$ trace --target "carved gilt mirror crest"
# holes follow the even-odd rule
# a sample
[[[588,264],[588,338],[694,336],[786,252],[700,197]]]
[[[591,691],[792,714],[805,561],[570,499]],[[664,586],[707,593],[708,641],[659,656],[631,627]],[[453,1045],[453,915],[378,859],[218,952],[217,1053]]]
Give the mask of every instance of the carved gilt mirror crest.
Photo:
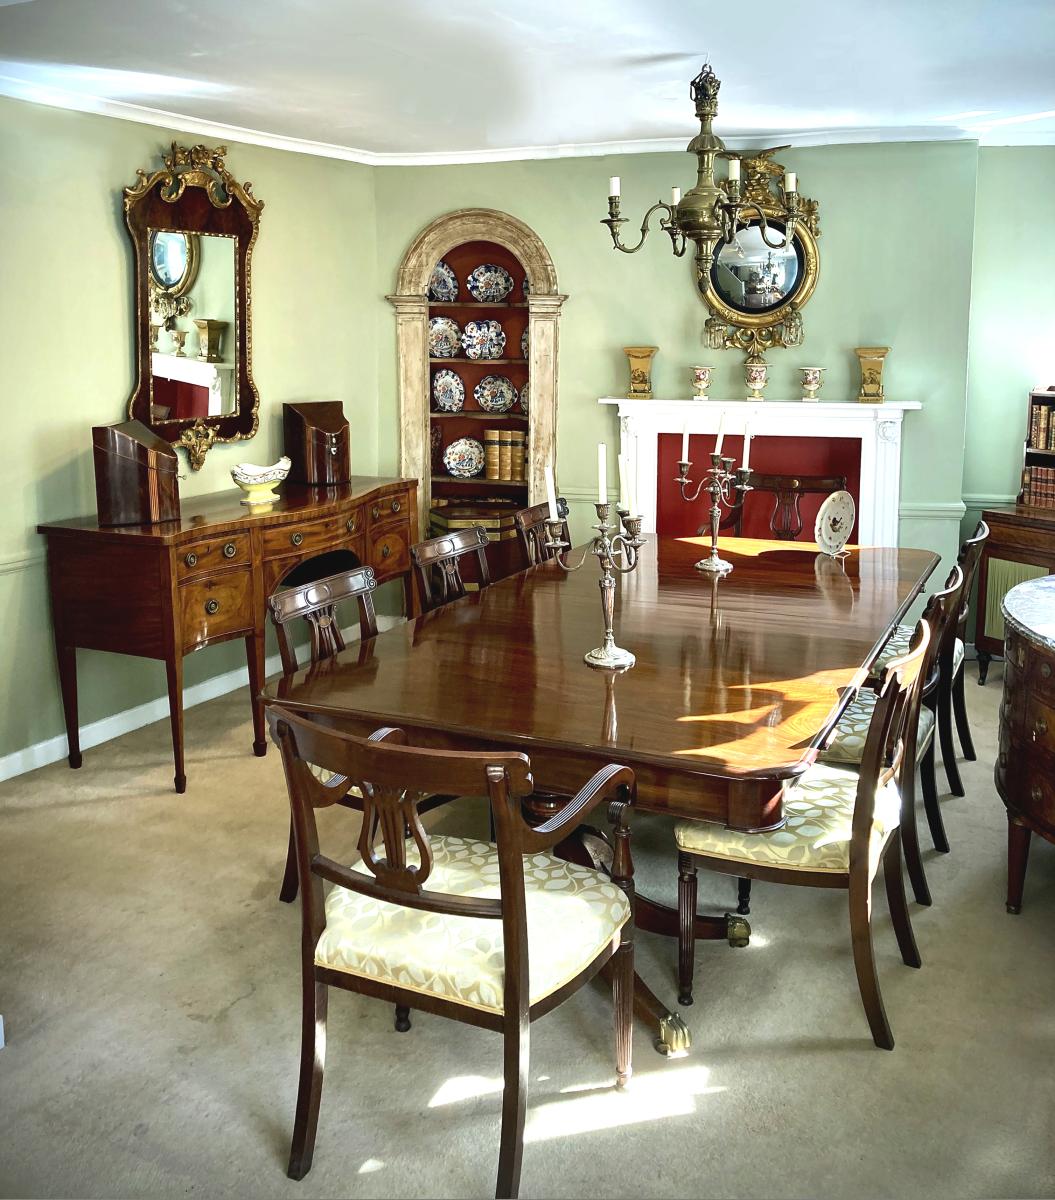
[[[174,143],[161,168],[151,173],[139,168],[137,182],[124,190],[125,219],[134,247],[138,380],[128,404],[129,416],[143,422],[175,446],[186,449],[192,470],[200,469],[212,444],[249,439],[257,432],[259,398],[252,375],[251,258],[263,203],[253,196],[251,183],[238,184],[225,165],[226,147],[184,146]]]
[[[700,282],[700,292],[711,313],[705,324],[705,341],[711,349],[729,348],[743,350],[749,362],[762,362],[767,350],[801,345],[803,338],[801,310],[813,294],[819,275],[819,202],[800,196],[798,214],[790,244],[785,239],[786,198],[783,191],[784,168],[770,157],[784,147],[776,147],[748,156],[738,156],[744,176],[742,202],[751,219],[715,256],[708,277]]]

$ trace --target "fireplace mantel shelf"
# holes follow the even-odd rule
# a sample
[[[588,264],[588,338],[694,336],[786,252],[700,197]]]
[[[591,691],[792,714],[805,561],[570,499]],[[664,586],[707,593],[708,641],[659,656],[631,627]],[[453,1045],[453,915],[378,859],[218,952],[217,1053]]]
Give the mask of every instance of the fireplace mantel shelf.
[[[918,401],[893,400],[878,404],[868,404],[855,401],[827,401],[777,400],[768,398],[763,400],[707,398],[634,399],[623,397],[601,397],[598,403],[619,406],[620,412],[648,418],[650,413],[656,416],[667,410],[676,410],[681,413],[688,409],[701,412],[725,410],[763,416],[768,412],[784,414],[792,412],[798,415],[811,416],[821,415],[836,418],[842,415],[851,415],[857,418],[869,416],[874,420],[882,419],[884,412],[920,410],[923,405]]]

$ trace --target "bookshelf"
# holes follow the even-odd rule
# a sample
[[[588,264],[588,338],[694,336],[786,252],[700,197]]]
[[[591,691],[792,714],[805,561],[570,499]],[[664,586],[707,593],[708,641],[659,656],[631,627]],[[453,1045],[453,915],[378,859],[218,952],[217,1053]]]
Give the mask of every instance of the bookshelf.
[[[1022,489],[1018,498],[1019,503],[1038,507],[1055,508],[1055,387],[1046,390],[1031,392],[1029,398],[1022,478]]]

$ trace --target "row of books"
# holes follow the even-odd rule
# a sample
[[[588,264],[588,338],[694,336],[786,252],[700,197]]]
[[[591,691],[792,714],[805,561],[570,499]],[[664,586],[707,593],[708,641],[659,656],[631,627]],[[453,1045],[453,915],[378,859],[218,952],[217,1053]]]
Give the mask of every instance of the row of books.
[[[1031,414],[1029,441],[1029,447],[1035,449],[1050,449],[1055,450],[1055,418],[1053,418],[1053,406],[1046,404],[1033,404]]]
[[[483,439],[485,458],[485,478],[495,480],[509,480],[522,481],[526,479],[526,463],[527,435],[525,431],[508,429],[485,429]]]
[[[1055,507],[1055,468],[1046,468],[1034,466],[1027,466],[1023,473],[1023,503],[1046,507]]]

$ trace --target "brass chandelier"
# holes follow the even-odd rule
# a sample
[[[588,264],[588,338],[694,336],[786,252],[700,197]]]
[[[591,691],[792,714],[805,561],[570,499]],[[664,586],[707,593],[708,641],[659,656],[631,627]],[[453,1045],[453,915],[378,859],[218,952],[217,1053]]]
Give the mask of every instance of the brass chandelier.
[[[694,243],[697,286],[705,293],[718,247],[735,243],[738,231],[754,223],[766,245],[775,250],[792,245],[801,212],[795,172],[784,172],[782,188],[773,197],[777,209],[767,203],[768,212],[742,193],[740,156],[727,150],[722,139],[711,131],[717,112],[720,82],[708,63],[689,84],[701,130],[686,148],[698,158],[697,183],[682,197],[679,187],[672,188],[671,203],[657,202],[645,213],[638,242],[632,246],[624,245],[619,228],[627,222],[620,214],[620,178],[612,177],[609,187],[609,216],[601,221],[609,227],[614,248],[628,254],[637,253],[647,237],[652,216],[660,211],[659,226],[669,235],[675,256],[684,257],[689,240]],[[714,171],[715,158],[724,158],[729,165],[726,180],[716,181]],[[785,230],[771,239],[769,221],[777,218]]]

